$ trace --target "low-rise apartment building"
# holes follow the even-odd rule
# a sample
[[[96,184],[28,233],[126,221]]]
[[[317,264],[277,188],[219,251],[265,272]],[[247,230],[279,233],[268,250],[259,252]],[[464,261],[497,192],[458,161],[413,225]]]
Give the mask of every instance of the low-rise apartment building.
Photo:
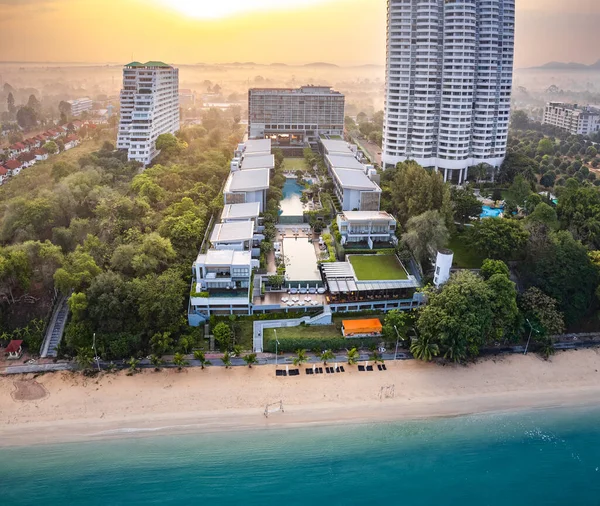
[[[334,168],[332,171],[332,177],[334,186],[334,190],[342,206],[342,211],[379,211],[380,208],[381,188],[374,182],[363,172],[358,170],[343,168]]]
[[[554,126],[575,135],[588,135],[600,131],[600,110],[589,106],[579,106],[576,104],[570,104],[559,102],[551,102],[546,105],[544,112],[543,123]]]
[[[259,203],[260,212],[263,212],[266,208],[267,192],[270,185],[270,170],[266,168],[260,169],[253,169],[230,172],[224,188],[224,204],[238,204],[255,202]]]
[[[93,103],[91,99],[87,97],[78,99],[66,101],[71,105],[71,115],[76,117],[81,115],[83,112],[90,111],[93,107]]]
[[[341,245],[364,243],[372,250],[376,243],[385,243],[396,244],[397,240],[396,235],[397,223],[396,219],[387,212],[379,211],[348,211],[337,215],[336,219],[337,225],[342,238]]]

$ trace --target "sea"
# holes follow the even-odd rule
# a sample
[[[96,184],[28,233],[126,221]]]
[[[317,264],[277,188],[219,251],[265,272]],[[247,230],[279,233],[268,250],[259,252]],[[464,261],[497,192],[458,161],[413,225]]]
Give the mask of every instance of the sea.
[[[336,425],[190,435],[136,437],[68,444],[5,448],[0,450],[0,504],[4,506],[21,505],[240,505],[434,505],[551,505],[600,506],[600,408],[569,408],[357,425],[342,423]],[[271,415],[284,417],[285,413]]]

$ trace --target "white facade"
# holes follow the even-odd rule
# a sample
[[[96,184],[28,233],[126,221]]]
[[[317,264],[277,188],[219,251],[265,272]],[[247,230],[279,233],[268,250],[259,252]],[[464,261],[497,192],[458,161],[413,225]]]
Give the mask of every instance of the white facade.
[[[93,106],[92,100],[86,97],[75,100],[71,100],[67,101],[71,106],[71,115],[76,117],[81,115],[83,112],[91,110]]]
[[[254,139],[270,138],[275,143],[283,147],[302,147],[308,142],[315,142],[321,134],[339,136],[343,136],[344,126],[345,96],[325,86],[304,86],[298,89],[249,89],[249,138]]]
[[[251,170],[236,171],[230,173],[226,182],[223,193],[225,205],[230,204],[239,204],[255,202],[259,203],[261,214],[266,208],[267,193],[270,183],[270,169],[249,169]]]
[[[148,165],[159,153],[156,149],[156,140],[161,134],[168,133],[175,134],[180,128],[179,93],[179,70],[161,62],[149,62],[145,64],[134,62],[125,66],[123,70],[123,88],[121,92],[121,118],[119,128],[117,144],[118,149],[128,150],[128,159]]]
[[[333,168],[331,172],[334,186],[334,190],[342,206],[342,211],[378,211],[380,208],[380,199],[382,191],[379,186],[370,179],[366,174],[359,170],[340,168]]]
[[[397,221],[391,215],[386,212],[380,211],[349,211],[344,213],[338,214],[336,221],[337,221],[338,229],[342,237],[342,245],[349,243],[367,243],[370,249],[373,249],[374,242],[384,242],[397,243],[396,233]]]
[[[466,176],[468,167],[486,163],[499,168],[506,154],[513,72],[515,0],[388,0],[388,22],[385,119],[383,141],[383,162],[387,167],[411,159],[426,167],[433,167],[444,171],[445,180],[452,177],[460,184]]]
[[[569,104],[558,102],[551,102],[546,105],[542,123],[554,126],[564,130],[574,135],[588,135],[600,131],[600,110],[589,107],[580,107],[576,104]]]
[[[449,280],[452,266],[453,262],[454,253],[450,250],[444,249],[445,250],[438,251],[436,259],[434,281],[434,285],[438,287],[444,284]]]

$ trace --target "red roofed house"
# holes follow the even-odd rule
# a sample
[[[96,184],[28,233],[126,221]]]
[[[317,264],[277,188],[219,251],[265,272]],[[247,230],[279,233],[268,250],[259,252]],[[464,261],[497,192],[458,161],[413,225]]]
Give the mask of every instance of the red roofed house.
[[[0,165],[0,185],[4,183],[8,178],[9,177],[8,173],[8,169],[2,165]]]
[[[80,142],[78,137],[74,135],[70,135],[65,138],[64,143],[64,150],[66,151],[73,148],[77,146]]]
[[[23,163],[22,168],[27,168],[34,165],[36,163],[36,159],[35,155],[31,152],[27,152],[19,156],[19,160]]]
[[[15,360],[20,359],[23,353],[22,348],[22,340],[12,340],[5,349],[5,353],[8,354],[8,360]]]
[[[4,163],[4,167],[8,170],[8,175],[18,175],[22,167],[22,163],[18,160],[14,159],[11,159]]]
[[[43,148],[39,148],[32,153],[35,155],[36,161],[41,161],[46,160],[49,158],[49,154],[47,150]]]
[[[28,150],[27,149],[26,145],[20,142],[18,142],[10,146],[9,151],[9,155],[12,157],[18,156],[19,154],[23,153]]]

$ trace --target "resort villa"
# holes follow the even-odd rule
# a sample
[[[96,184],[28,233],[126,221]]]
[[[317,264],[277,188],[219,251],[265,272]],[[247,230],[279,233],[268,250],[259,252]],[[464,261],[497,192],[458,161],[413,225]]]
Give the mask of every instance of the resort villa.
[[[224,195],[224,204],[236,204],[256,202],[259,203],[259,208],[261,213],[266,207],[266,197],[270,182],[270,171],[267,167],[260,169],[255,169],[231,172],[226,182],[223,193]]]
[[[342,206],[342,211],[378,211],[380,208],[381,188],[369,178],[366,174],[359,170],[343,168],[334,168],[332,171],[334,190]]]
[[[251,315],[251,290],[252,270],[258,267],[258,260],[253,260],[249,251],[217,250],[210,250],[205,254],[200,254],[193,265],[193,269],[195,278],[190,299],[189,323],[196,326],[213,315]]]
[[[221,222],[226,223],[244,221],[251,221],[256,224],[260,214],[260,204],[257,202],[248,202],[250,203],[236,204],[229,204],[225,205],[221,214]]]
[[[243,170],[260,169],[266,168],[272,170],[275,166],[275,158],[271,151],[271,140],[267,139],[258,139],[256,140],[248,140],[244,143],[240,144],[235,152],[234,157],[231,162],[231,171]]]
[[[361,245],[363,244],[370,249],[373,249],[375,243],[385,243],[389,246],[395,246],[398,241],[396,235],[397,221],[389,213],[381,211],[347,211],[337,215],[337,225],[342,238],[341,242],[343,246]]]

